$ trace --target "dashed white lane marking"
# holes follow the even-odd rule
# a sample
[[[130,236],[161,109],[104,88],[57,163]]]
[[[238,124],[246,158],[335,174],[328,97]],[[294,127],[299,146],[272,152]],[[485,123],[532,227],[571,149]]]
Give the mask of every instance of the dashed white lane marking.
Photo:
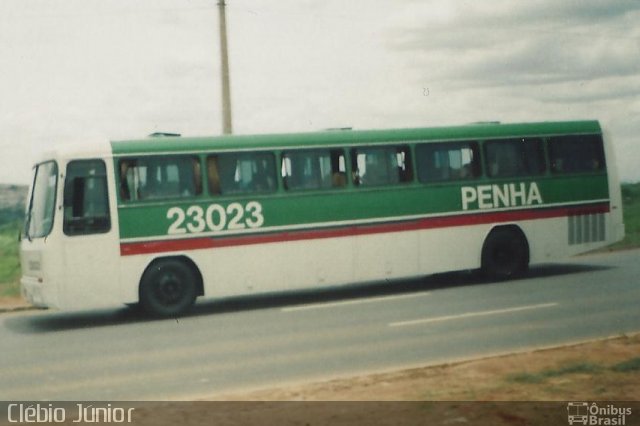
[[[429,295],[431,292],[422,292],[420,293],[414,293],[388,296],[365,298],[334,302],[301,305],[299,306],[280,308],[282,312],[291,312],[315,309],[322,309],[350,305],[369,303],[381,302],[401,299],[421,297]]]
[[[416,319],[391,323],[387,324],[392,327],[407,326],[453,320],[467,318],[493,315],[510,313],[530,310],[548,308],[558,306],[558,303],[554,302],[555,303],[550,303],[531,305],[521,306],[509,308],[494,310],[474,312],[470,312],[461,314],[436,317]]]

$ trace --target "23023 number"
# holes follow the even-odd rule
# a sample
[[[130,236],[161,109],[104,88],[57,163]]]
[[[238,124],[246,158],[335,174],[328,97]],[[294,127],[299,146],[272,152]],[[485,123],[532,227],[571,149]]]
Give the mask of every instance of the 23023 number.
[[[211,204],[206,209],[197,205],[192,205],[185,209],[178,207],[172,207],[167,211],[166,218],[172,221],[168,229],[168,234],[175,234],[198,233],[208,231],[239,230],[250,228],[256,228],[261,227],[264,223],[264,217],[262,211],[262,205],[255,201],[250,201],[245,205],[235,202],[230,204],[225,207],[219,204]]]

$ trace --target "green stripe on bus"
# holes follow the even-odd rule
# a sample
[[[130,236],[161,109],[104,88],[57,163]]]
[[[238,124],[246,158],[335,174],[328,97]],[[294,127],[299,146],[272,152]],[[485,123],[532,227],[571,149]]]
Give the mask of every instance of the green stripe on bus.
[[[215,227],[221,226],[221,214],[225,216],[223,230],[231,229],[229,224],[236,218],[236,225],[246,228],[261,221],[260,228],[350,221],[403,216],[450,214],[463,211],[462,187],[483,191],[486,198],[483,203],[468,203],[466,211],[483,211],[482,207],[490,209],[517,209],[527,205],[527,201],[536,206],[606,200],[609,196],[606,175],[561,178],[542,177],[534,179],[521,179],[484,182],[480,180],[453,184],[411,184],[372,189],[346,188],[338,190],[264,195],[245,195],[241,197],[202,196],[185,199],[142,202],[121,206],[119,210],[120,238],[125,239],[167,235],[179,217],[168,212],[173,208],[184,215],[183,222],[175,227],[185,233],[211,231],[208,221]],[[520,184],[525,191],[515,194],[507,194],[507,205],[491,193],[492,186],[502,187],[512,185],[520,192]],[[529,190],[534,184],[541,198],[535,195],[528,201]],[[259,219],[250,202],[260,206]]]

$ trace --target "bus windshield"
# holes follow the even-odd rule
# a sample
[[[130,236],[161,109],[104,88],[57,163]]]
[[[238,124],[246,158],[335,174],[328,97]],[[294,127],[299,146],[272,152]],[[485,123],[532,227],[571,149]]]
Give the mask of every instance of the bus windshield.
[[[35,167],[35,175],[33,183],[33,188],[25,223],[25,235],[28,239],[45,237],[50,233],[53,225],[55,200],[56,196],[57,174],[57,166],[55,162],[51,161],[40,164]]]

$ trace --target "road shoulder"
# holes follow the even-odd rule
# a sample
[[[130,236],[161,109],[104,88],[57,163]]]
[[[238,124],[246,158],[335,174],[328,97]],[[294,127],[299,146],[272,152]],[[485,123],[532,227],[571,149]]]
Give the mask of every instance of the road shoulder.
[[[236,401],[554,401],[579,400],[637,400],[640,393],[640,333],[554,348],[421,368],[415,368],[369,375],[239,393],[224,394],[211,396],[207,400]]]

